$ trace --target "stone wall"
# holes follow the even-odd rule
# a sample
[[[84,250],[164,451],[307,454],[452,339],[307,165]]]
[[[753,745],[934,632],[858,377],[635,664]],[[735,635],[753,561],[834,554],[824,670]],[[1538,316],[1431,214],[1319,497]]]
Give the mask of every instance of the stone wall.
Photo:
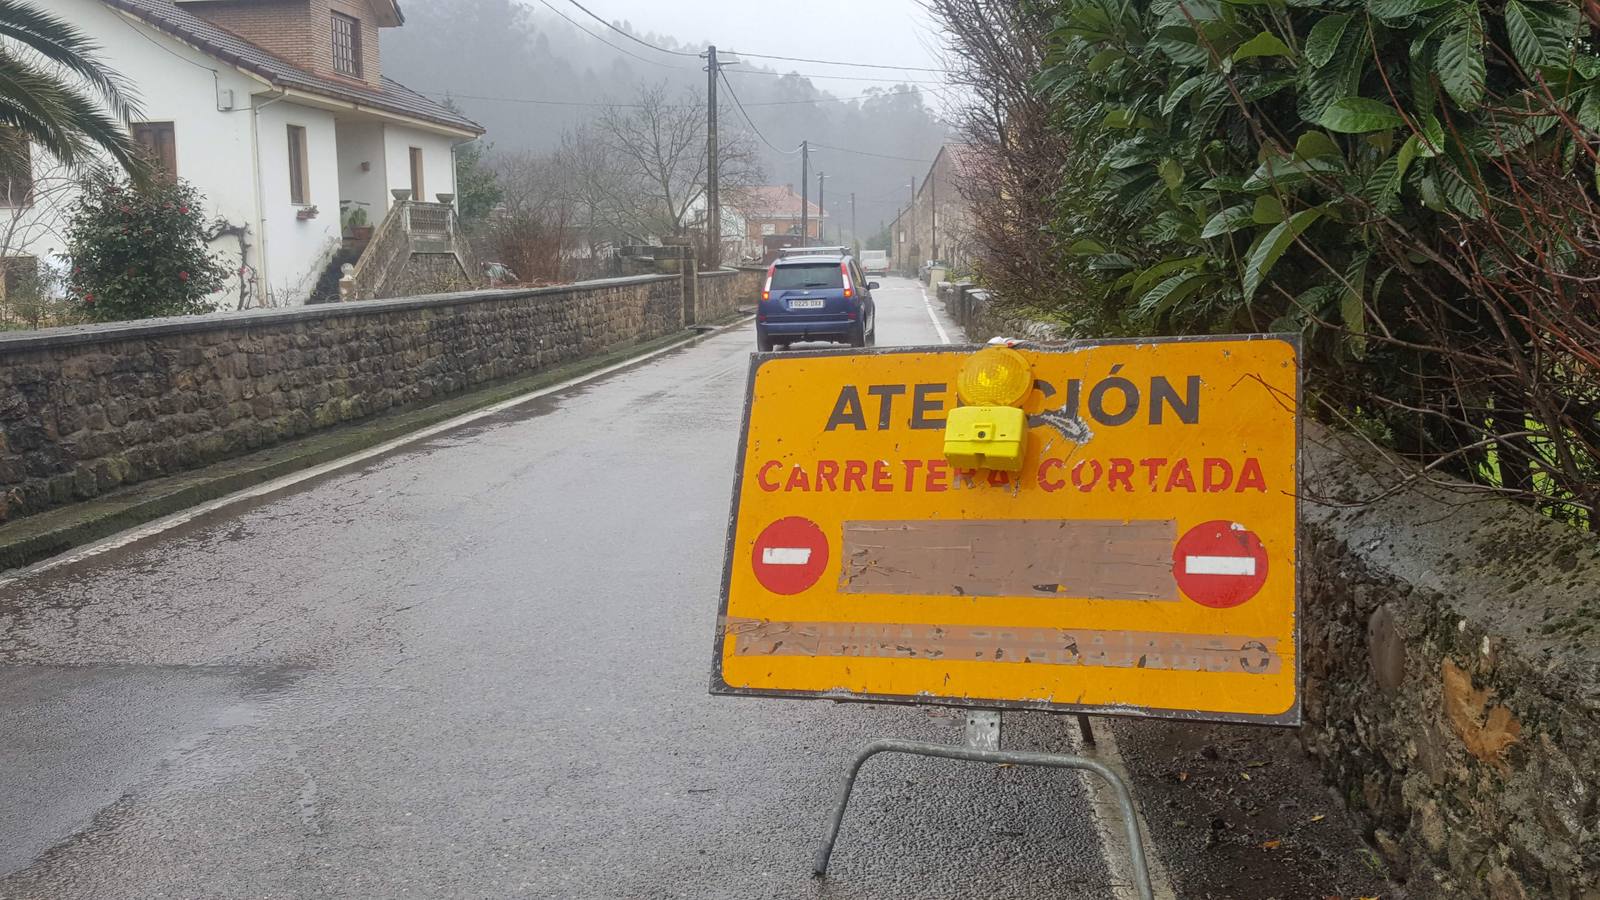
[[[962,327],[969,341],[980,344],[994,337],[1011,337],[1035,340],[1059,340],[1069,336],[1064,328],[1003,312],[996,306],[988,292],[977,286],[967,283],[940,281],[935,286],[937,295],[943,302],[947,311]]]
[[[144,480],[241,454],[325,427],[416,404],[673,333],[684,327],[681,278],[654,274],[550,288],[488,291],[0,334],[0,522]]]
[[[754,307],[758,301],[765,270],[753,268],[725,269],[699,273],[698,298],[698,324],[712,323],[728,319],[735,315],[741,307]]]
[[[1313,429],[1306,450],[1303,605],[1306,720],[1301,739],[1342,795],[1366,820],[1373,843],[1418,897],[1597,899],[1600,895],[1600,639],[1600,541],[1507,501],[1419,482],[1384,497],[1411,469],[1387,461],[1368,445]]]

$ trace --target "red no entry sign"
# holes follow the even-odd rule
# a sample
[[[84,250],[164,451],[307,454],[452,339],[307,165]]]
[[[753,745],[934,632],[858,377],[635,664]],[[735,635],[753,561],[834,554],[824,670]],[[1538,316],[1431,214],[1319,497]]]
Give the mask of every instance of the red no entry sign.
[[[828,541],[817,524],[803,517],[794,516],[780,519],[764,528],[755,541],[752,557],[752,566],[759,583],[771,592],[784,595],[799,594],[814,585],[827,567],[829,556]]]
[[[1191,528],[1176,544],[1173,557],[1175,581],[1184,595],[1204,606],[1221,609],[1239,606],[1254,597],[1266,581],[1268,561],[1264,546],[1257,535],[1240,524],[1223,520],[1213,520]]]

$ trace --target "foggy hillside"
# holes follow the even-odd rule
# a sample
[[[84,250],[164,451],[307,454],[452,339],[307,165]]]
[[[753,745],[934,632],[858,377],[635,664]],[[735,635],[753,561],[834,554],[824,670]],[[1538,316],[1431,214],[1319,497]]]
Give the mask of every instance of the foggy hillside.
[[[406,27],[383,32],[385,70],[400,73],[409,87],[452,102],[488,129],[487,139],[499,150],[552,150],[565,132],[593,119],[609,103],[627,103],[642,83],[668,83],[673,93],[705,90],[704,62],[696,57],[667,55],[633,43],[592,20],[565,21],[547,8],[508,0],[440,0],[408,6]],[[812,196],[815,200],[815,172],[827,171],[828,238],[836,226],[849,227],[848,195],[857,193],[859,230],[864,238],[905,205],[910,178],[924,175],[947,130],[934,116],[941,98],[939,85],[885,83],[864,92],[854,83],[812,79],[746,63],[727,70],[734,92],[758,130],[776,149],[791,150],[803,139],[828,147],[864,151],[878,156],[816,148],[812,156]],[[757,140],[767,183],[799,185],[799,155],[780,152]],[[723,129],[751,133],[732,97],[724,88],[720,105]],[[657,46],[699,53],[704,45],[680,43],[691,36],[640,35]],[[868,70],[862,73],[867,79],[894,74]],[[783,54],[782,47],[762,50]]]

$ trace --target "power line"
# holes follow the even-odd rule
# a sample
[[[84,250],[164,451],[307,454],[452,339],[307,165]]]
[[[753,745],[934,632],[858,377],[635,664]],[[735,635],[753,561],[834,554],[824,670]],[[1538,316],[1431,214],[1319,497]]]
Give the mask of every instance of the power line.
[[[932,164],[933,160],[929,159],[914,158],[882,154],[825,145],[813,143],[814,148],[883,159]]]
[[[725,71],[721,71],[722,80],[745,121],[760,140],[775,152],[789,154],[800,152],[800,147],[792,150],[784,150],[771,143],[755,124],[746,111],[731,83],[727,78]]]
[[[948,86],[950,82],[942,81],[863,77],[844,75],[828,75],[793,72],[783,72],[748,69],[735,69],[737,73],[771,77],[787,77],[791,76],[808,79],[818,79],[841,80],[860,82],[873,82],[895,84]]]
[[[631,109],[642,108],[642,104],[593,101],[570,101],[536,98],[475,95],[449,90],[419,92],[440,97],[451,97],[470,100],[557,106],[617,109]],[[851,102],[879,96],[893,96],[893,94],[871,93],[842,97],[820,97],[798,100],[765,101],[748,104],[748,108],[799,105],[814,103]],[[941,92],[912,87],[909,92],[937,94]],[[669,104],[669,108],[690,108],[691,104]]]
[[[879,78],[750,70],[738,70],[743,73],[773,77],[787,77],[791,74],[808,79],[826,79],[897,84],[945,85],[949,82],[911,79]],[[686,57],[701,58],[703,54],[664,48],[644,40],[612,24],[575,0],[567,0],[589,16],[612,30],[645,47],[663,53]],[[632,58],[665,68],[684,70],[683,66],[675,66],[640,56],[606,40],[578,23],[545,0],[539,0],[540,3],[587,35]],[[944,73],[944,69],[917,67],[886,66],[838,61],[785,57],[760,54],[743,54],[754,57],[840,66],[855,66],[869,68]]]
[[[754,53],[736,53],[729,51],[730,55],[741,55],[759,58],[840,66],[944,73],[948,70],[941,68],[883,65],[807,58],[801,58]],[[664,48],[648,42],[618,27],[592,11],[577,0],[568,0],[571,4],[608,28],[641,45],[663,53],[700,58],[703,54]]]
[[[643,62],[669,69],[686,70],[685,67],[673,65],[650,59],[632,52],[609,41],[589,30],[558,9],[546,0],[539,0],[540,3],[579,30],[598,41],[625,55]]]
[[[949,70],[942,68],[892,65],[836,61],[820,59],[794,57],[735,51],[727,51],[730,56],[743,56],[766,59],[850,67],[925,72],[947,74]]]
[[[643,46],[659,52],[675,55],[699,58],[703,54],[692,52],[668,49],[650,43],[618,27],[595,13],[576,0],[567,0],[574,6],[606,27]]]

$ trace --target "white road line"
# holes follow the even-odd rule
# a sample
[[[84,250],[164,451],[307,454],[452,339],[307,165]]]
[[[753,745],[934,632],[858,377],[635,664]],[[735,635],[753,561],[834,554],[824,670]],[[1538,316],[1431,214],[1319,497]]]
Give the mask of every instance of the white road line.
[[[787,565],[802,566],[808,564],[812,552],[811,548],[763,547],[762,556],[762,563],[769,565]]]
[[[1256,560],[1252,557],[1212,556],[1202,556],[1190,555],[1185,557],[1185,569],[1188,574],[1211,575],[1241,575],[1252,576],[1256,574]]]
[[[925,288],[919,282],[918,287],[930,319],[941,343],[946,344],[952,343],[951,338],[944,328],[930,299]]]
[[[1132,862],[1121,807],[1110,784],[1100,777],[1080,771],[1079,775],[1089,794],[1090,802],[1096,813],[1092,818],[1117,900],[1138,900],[1132,870]],[[1102,720],[1094,723],[1095,744],[1092,748],[1083,744],[1077,729],[1071,725],[1074,753],[1097,760],[1120,775],[1132,787],[1133,781],[1124,763],[1110,723]],[[1176,900],[1176,894],[1159,852],[1153,841],[1136,795],[1135,799],[1139,828],[1144,844],[1153,893],[1156,900]]]
[[[224,496],[83,546],[0,577],[1,588],[42,572],[123,547],[173,528],[216,510],[242,501],[275,493],[305,481],[357,464],[407,445],[499,413],[536,399],[582,384],[680,348],[691,341],[685,340],[495,404],[439,423],[350,455]],[[715,334],[745,325],[747,318],[709,333]]]

